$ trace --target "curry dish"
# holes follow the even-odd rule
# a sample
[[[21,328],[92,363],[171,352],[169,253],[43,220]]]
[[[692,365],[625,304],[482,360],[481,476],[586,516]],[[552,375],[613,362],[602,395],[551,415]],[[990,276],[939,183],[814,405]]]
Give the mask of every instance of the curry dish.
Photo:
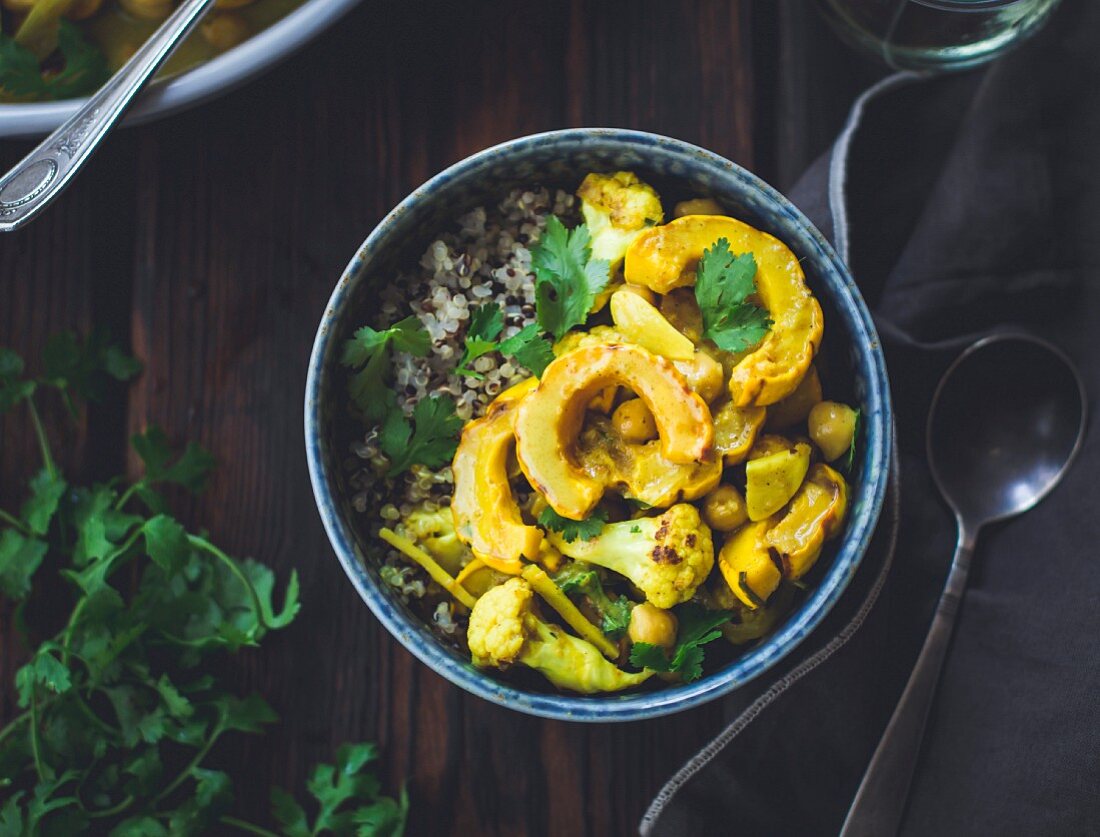
[[[178,5],[178,0],[0,0],[0,103],[67,99],[92,93],[137,50]],[[214,9],[206,15],[198,29],[178,47],[159,73],[162,77],[174,75],[221,54],[266,28],[298,6],[303,0],[218,0]]]
[[[705,654],[727,642],[739,647],[768,635],[791,608],[825,547],[844,527],[859,411],[826,398],[815,363],[823,335],[823,311],[807,285],[797,258],[783,242],[731,216],[710,197],[682,201],[667,215],[657,192],[631,172],[589,173],[574,195],[538,190],[512,193],[495,211],[478,210],[462,220],[462,231],[429,247],[420,284],[393,283],[379,321],[356,332],[345,346],[353,414],[368,430],[353,446],[352,486],[371,541],[381,545],[381,577],[476,667],[540,676],[561,690],[590,694],[698,679],[705,671]]]

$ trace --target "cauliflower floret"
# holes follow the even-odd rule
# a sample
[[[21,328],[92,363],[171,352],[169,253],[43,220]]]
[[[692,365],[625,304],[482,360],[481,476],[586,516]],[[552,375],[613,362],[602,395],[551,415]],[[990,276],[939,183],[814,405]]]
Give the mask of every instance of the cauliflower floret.
[[[474,666],[504,668],[515,664],[527,666],[540,672],[555,686],[587,694],[622,690],[642,683],[652,675],[652,671],[633,673],[624,672],[608,661],[594,645],[542,620],[534,611],[534,590],[524,578],[511,578],[503,584],[488,590],[477,602],[470,615],[467,638]]]
[[[450,574],[454,575],[473,558],[472,553],[467,546],[460,541],[455,532],[454,517],[449,507],[434,508],[421,504],[402,520],[397,528],[399,533],[413,541],[429,552]]]
[[[655,190],[632,173],[622,171],[611,174],[589,173],[575,194],[582,199],[581,211],[591,236],[592,258],[609,260],[612,272],[620,265],[628,247],[643,229],[663,222],[664,215],[660,200]]]
[[[564,554],[577,560],[602,566],[627,578],[646,595],[648,601],[660,608],[667,609],[691,599],[699,585],[705,581],[714,566],[714,549],[711,531],[701,520],[697,509],[689,504],[676,504],[657,517],[636,519],[605,525],[598,537],[587,541],[578,539],[567,543],[559,533],[550,532],[546,535],[554,547]]]

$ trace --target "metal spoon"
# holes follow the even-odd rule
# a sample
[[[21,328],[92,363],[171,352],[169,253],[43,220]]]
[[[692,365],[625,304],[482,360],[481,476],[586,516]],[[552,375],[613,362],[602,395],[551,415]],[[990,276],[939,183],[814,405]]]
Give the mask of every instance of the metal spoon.
[[[30,221],[65,188],[157,70],[214,4],[216,0],[184,0],[179,6],[135,53],[82,108],[47,138],[0,180],[0,231],[13,231]]]
[[[1057,347],[1036,338],[1019,335],[997,335],[975,342],[947,369],[934,394],[927,426],[927,457],[935,483],[954,512],[958,526],[958,539],[953,562],[928,634],[907,685],[864,776],[841,833],[845,837],[887,837],[899,832],[927,719],[964,591],[978,533],[984,525],[1009,518],[1031,509],[1058,484],[1078,452],[1086,429],[1086,395],[1083,382],[1069,359]]]

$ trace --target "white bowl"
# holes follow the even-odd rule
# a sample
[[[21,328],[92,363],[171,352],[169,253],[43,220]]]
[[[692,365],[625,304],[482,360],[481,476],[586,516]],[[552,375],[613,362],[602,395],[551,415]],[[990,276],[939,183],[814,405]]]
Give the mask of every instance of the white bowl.
[[[290,55],[319,34],[357,4],[360,0],[309,0],[289,14],[235,48],[177,76],[153,83],[127,115],[124,124],[135,125],[172,114],[220,95],[246,82]],[[65,101],[0,104],[0,137],[9,138],[42,136],[56,129],[83,104],[84,99],[70,99]]]

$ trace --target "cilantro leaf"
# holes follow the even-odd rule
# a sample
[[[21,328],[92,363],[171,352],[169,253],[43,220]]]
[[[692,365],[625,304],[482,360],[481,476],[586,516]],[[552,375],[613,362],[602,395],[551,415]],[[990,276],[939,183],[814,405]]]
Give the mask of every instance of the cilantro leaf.
[[[459,374],[482,379],[483,375],[470,367],[474,360],[498,348],[495,338],[501,333],[504,321],[502,309],[494,303],[486,303],[469,308],[470,316],[463,355],[455,371]]]
[[[196,494],[202,491],[211,472],[216,464],[213,456],[198,444],[192,442],[187,445],[182,454],[173,462],[173,450],[163,429],[156,425],[151,425],[143,432],[131,437],[132,445],[145,465],[145,484],[169,483],[180,485],[190,492]]]
[[[31,495],[22,507],[21,514],[29,529],[36,535],[46,534],[67,486],[63,476],[44,467],[30,482]]]
[[[22,599],[30,592],[31,578],[40,565],[47,552],[47,544],[40,540],[25,537],[14,529],[7,529],[0,533],[0,592],[12,599]]]
[[[13,96],[60,100],[76,97],[93,91],[102,85],[109,75],[106,59],[102,52],[83,38],[78,27],[66,20],[61,20],[58,29],[58,49],[63,60],[63,69],[54,76],[44,76],[38,60],[32,51],[21,45],[9,36],[0,33],[0,89]]]
[[[532,323],[499,344],[498,348],[503,355],[513,359],[530,371],[537,377],[541,377],[545,369],[555,358],[552,343],[541,335],[542,330],[539,325]]]
[[[720,626],[730,620],[732,613],[728,611],[709,611],[694,603],[687,603],[674,609],[679,625],[676,645],[673,650],[671,657],[667,657],[664,648],[646,643],[636,643],[632,646],[630,661],[635,666],[661,672],[678,672],[685,683],[701,678],[704,655],[702,646],[721,636]]]
[[[123,353],[118,347],[111,344],[109,334],[104,330],[95,330],[83,342],[72,331],[63,331],[52,336],[47,342],[43,352],[44,382],[61,390],[67,399],[70,392],[90,401],[98,401],[103,397],[108,380],[126,381],[138,374],[142,367],[139,362]]]
[[[550,215],[541,239],[531,250],[531,264],[536,276],[536,311],[539,325],[559,339],[574,326],[584,323],[597,295],[606,287],[609,280],[609,262],[605,260],[591,259],[591,238],[587,226],[582,224],[568,232],[557,216]]]
[[[579,593],[585,596],[601,617],[601,629],[610,639],[617,639],[625,634],[629,626],[632,611],[635,603],[626,596],[610,597],[604,589],[599,575],[591,566],[579,561],[575,561],[567,566],[553,578],[563,593]]]
[[[109,76],[108,64],[104,53],[95,46],[84,39],[79,28],[67,20],[61,19],[58,32],[58,47],[64,61],[63,70],[47,81],[51,97],[59,100],[77,97],[98,89]]]
[[[695,295],[703,318],[704,336],[726,351],[742,352],[758,344],[767,333],[772,323],[766,310],[746,300],[756,292],[755,275],[758,268],[752,252],[735,256],[731,253],[727,239],[720,237],[710,249],[705,250],[699,262],[695,287]]]
[[[395,410],[387,417],[379,437],[380,446],[390,460],[389,476],[394,476],[406,470],[416,463],[432,468],[440,467],[451,460],[457,447],[458,437],[462,427],[462,420],[456,416],[454,402],[448,398],[434,394],[420,400],[413,409],[412,426],[400,410]]]
[[[24,369],[24,361],[19,355],[10,349],[0,348],[0,414],[4,413],[16,404],[33,394],[35,387],[35,382],[21,379]],[[2,71],[0,71],[0,88],[2,88]],[[2,50],[0,50],[0,66],[2,66]]]
[[[538,516],[538,523],[546,528],[551,529],[561,534],[563,540],[567,543],[571,543],[579,537],[584,540],[592,540],[598,537],[608,519],[607,512],[601,509],[595,509],[588,518],[578,521],[561,516],[552,507],[546,506]]]
[[[322,833],[349,834],[353,833],[367,837],[396,837],[403,832],[408,809],[408,800],[403,792],[399,801],[379,796],[380,786],[376,777],[366,769],[378,758],[377,748],[372,744],[352,744],[341,746],[337,752],[335,764],[319,764],[314,767],[307,782],[307,788],[317,805],[317,814],[311,826],[304,807],[285,791],[274,788],[271,797],[273,817],[287,837],[311,837]]]
[[[410,315],[384,330],[378,331],[369,326],[362,326],[345,344],[341,363],[350,369],[357,370],[350,380],[349,388],[352,400],[371,421],[381,421],[396,402],[388,380],[389,347],[420,357],[427,356],[431,347],[431,338],[416,315]]]
[[[16,671],[15,683],[18,694],[18,703],[22,709],[31,706],[32,696],[40,687],[58,694],[64,693],[71,688],[72,682],[69,670],[51,653],[53,646],[48,643],[40,647],[29,662]]]
[[[190,554],[191,548],[183,526],[166,514],[161,514],[143,523],[142,532],[150,559],[167,572],[175,572],[182,568]]]

